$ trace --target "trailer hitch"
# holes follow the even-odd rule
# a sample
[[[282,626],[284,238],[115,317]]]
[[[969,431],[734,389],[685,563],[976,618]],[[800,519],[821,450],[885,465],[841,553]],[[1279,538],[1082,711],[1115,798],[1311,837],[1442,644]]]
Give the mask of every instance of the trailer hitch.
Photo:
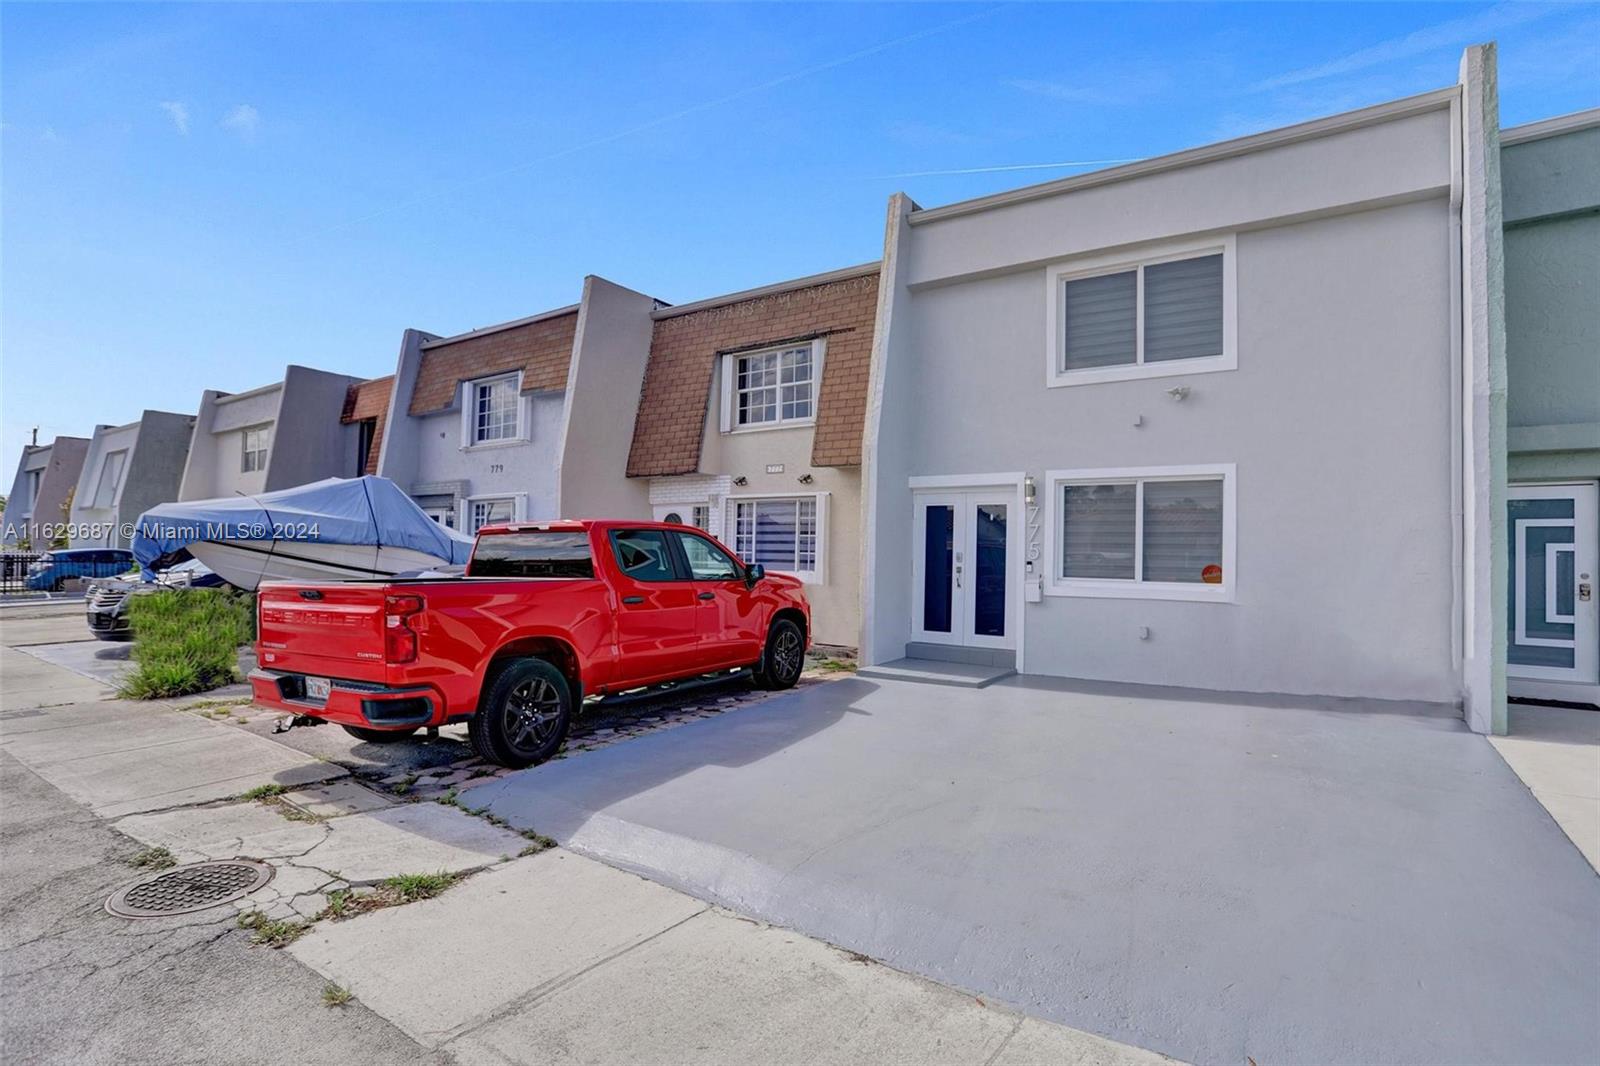
[[[286,714],[278,717],[272,730],[273,735],[284,733],[295,727],[311,727],[325,724],[325,720],[311,716]]]

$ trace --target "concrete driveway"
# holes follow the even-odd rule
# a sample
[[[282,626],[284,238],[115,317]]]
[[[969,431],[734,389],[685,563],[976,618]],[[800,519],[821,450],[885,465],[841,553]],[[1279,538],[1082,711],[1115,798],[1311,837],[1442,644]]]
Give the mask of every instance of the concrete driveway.
[[[471,803],[577,850],[704,898],[1075,1027],[1198,1062],[1593,1062],[1600,1058],[1600,878],[1487,742],[1453,720],[1394,705],[1281,701],[1015,679],[980,691],[850,679],[536,769],[473,790]]]

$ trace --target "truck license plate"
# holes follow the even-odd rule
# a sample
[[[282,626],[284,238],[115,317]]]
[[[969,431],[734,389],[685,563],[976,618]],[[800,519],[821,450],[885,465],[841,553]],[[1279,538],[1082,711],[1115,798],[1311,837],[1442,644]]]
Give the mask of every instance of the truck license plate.
[[[331,683],[327,678],[307,677],[305,682],[307,698],[311,700],[325,702],[330,695]]]

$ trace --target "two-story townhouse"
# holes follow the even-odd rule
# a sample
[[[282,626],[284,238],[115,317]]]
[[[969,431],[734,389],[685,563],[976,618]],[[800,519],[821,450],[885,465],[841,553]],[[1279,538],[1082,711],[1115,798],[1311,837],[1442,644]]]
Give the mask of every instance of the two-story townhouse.
[[[90,442],[87,438],[58,437],[46,445],[31,444],[24,447],[0,523],[4,546],[13,547],[26,544],[34,551],[45,550],[64,538],[69,527],[71,502]]]
[[[356,443],[352,468],[347,476],[355,477],[377,474],[394,379],[393,374],[350,385],[340,423],[355,427]]]
[[[330,477],[348,477],[356,474],[360,427],[342,421],[350,388],[364,379],[290,364],[282,381],[239,393],[204,391],[196,419],[178,497],[184,501],[256,493],[292,487]]]
[[[1600,704],[1600,429],[1600,108],[1504,130],[1501,134],[1507,394],[1508,502],[1507,691],[1516,696]]]
[[[74,495],[71,513],[71,546],[124,548],[130,545],[132,526],[147,508],[177,499],[196,419],[188,415],[146,409],[138,420],[121,426],[99,426],[92,437]]]
[[[654,299],[593,276],[586,278],[577,304],[451,336],[438,336],[414,329],[405,331],[381,432],[377,472],[399,484],[437,521],[470,534],[492,522],[594,516],[629,516],[644,509],[644,492],[621,477],[628,443],[624,420],[642,380]]]
[[[855,647],[860,633],[860,471],[867,379],[877,301],[879,263],[860,266],[655,311],[647,367],[627,462],[627,477],[647,480],[652,517],[696,525],[719,537],[747,561],[802,578],[812,607],[815,639],[821,643]]]
[[[951,661],[950,680],[982,683],[1010,669],[1069,678],[1217,690],[1395,699],[1461,706],[1475,730],[1504,729],[1493,594],[1503,489],[1494,467],[1504,355],[1497,338],[1498,201],[1493,47],[1468,50],[1459,84],[1387,104],[1097,172],[927,210],[900,194],[890,201],[867,427],[864,663],[904,673]]]

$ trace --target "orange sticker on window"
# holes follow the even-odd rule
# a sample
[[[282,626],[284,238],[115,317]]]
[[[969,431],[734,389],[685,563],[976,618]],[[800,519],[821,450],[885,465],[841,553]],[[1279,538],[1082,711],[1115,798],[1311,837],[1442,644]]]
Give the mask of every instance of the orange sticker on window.
[[[1202,582],[1210,584],[1221,584],[1222,580],[1222,568],[1216,564],[1209,564],[1202,569],[1201,576]]]

